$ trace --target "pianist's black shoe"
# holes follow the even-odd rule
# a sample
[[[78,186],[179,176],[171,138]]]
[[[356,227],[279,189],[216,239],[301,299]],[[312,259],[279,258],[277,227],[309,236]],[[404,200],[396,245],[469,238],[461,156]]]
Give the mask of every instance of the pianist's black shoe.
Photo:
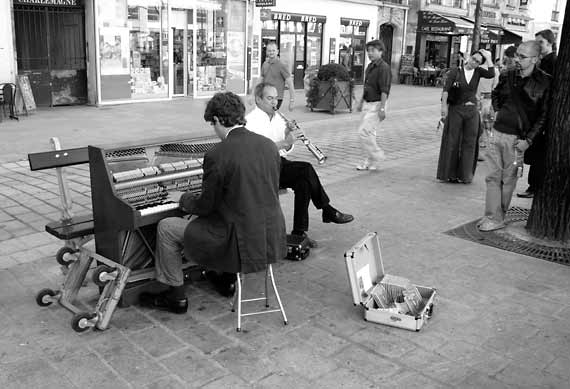
[[[155,294],[156,293],[143,292],[139,297],[139,301],[141,306],[162,310],[178,314],[183,314],[187,312],[188,308],[188,302],[187,298],[181,299],[177,299],[172,296],[172,292],[168,289],[167,291]]]
[[[322,217],[322,221],[325,223],[331,223],[341,224],[348,223],[354,220],[353,216],[349,214],[345,214],[337,210],[330,205],[323,208]]]
[[[205,276],[212,284],[216,290],[219,294],[225,297],[230,297],[234,295],[236,288],[236,275],[233,273],[219,273],[215,271],[206,271]]]

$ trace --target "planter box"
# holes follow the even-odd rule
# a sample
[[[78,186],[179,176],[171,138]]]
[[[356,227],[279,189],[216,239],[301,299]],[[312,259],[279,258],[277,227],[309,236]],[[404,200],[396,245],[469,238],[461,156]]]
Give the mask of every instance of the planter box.
[[[350,81],[339,81],[334,80],[330,81],[318,81],[318,94],[316,100],[309,105],[312,112],[315,109],[329,111],[334,114],[338,110],[348,109],[352,113],[352,100],[353,90]]]

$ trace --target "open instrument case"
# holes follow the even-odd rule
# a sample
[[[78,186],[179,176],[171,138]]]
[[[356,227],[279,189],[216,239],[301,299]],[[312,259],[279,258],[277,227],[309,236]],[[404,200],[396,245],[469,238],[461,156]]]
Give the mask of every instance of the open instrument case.
[[[421,296],[421,301],[417,314],[413,315],[396,312],[394,310],[379,308],[372,296],[374,290],[382,285],[386,285],[390,290],[402,294],[408,280],[402,277],[385,274],[378,235],[373,232],[369,233],[345,253],[346,265],[354,303],[362,305],[364,309],[364,320],[415,331],[419,331],[433,314],[436,292],[434,288],[415,285]]]

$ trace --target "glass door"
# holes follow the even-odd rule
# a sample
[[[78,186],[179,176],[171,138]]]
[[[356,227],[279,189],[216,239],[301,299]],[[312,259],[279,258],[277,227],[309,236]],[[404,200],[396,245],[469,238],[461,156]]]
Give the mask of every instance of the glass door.
[[[185,96],[193,94],[193,47],[192,43],[193,39],[193,10],[183,9],[172,9],[172,34],[173,38],[172,53],[171,57],[173,65],[173,96]]]

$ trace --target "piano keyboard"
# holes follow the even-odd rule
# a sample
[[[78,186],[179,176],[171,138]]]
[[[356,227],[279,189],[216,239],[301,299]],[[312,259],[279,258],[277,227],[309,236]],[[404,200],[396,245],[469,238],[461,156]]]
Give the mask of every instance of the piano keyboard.
[[[178,203],[174,202],[168,202],[170,203],[166,203],[154,206],[146,207],[142,209],[139,211],[141,216],[147,216],[152,214],[156,214],[162,212],[178,209],[179,205]]]

